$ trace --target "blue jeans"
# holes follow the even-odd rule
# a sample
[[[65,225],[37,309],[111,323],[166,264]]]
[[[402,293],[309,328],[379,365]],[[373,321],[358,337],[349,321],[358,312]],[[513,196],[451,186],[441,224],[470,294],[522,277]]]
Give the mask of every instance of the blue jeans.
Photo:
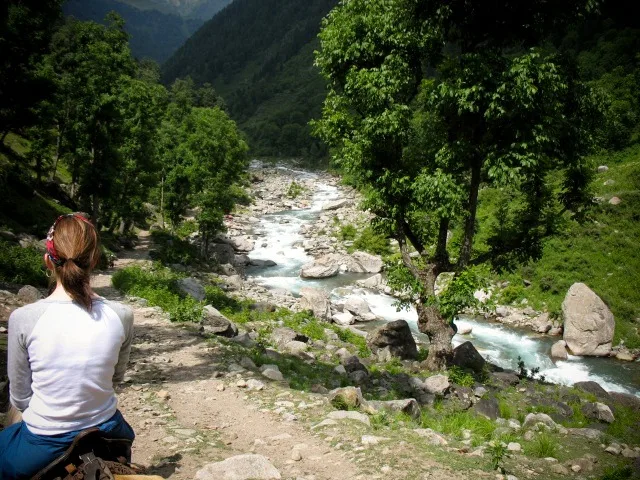
[[[75,437],[81,431],[75,431],[51,436],[37,435],[30,432],[24,422],[19,422],[0,431],[0,480],[11,480],[28,479],[63,454],[70,445]],[[133,429],[124,419],[121,412],[117,411],[108,421],[95,426],[109,437],[116,438],[123,438],[133,440],[135,436]]]

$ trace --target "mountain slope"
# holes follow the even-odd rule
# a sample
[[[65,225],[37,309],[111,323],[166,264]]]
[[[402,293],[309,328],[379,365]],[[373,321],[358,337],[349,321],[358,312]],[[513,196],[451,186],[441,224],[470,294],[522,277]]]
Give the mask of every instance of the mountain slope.
[[[163,80],[168,83],[177,78],[191,76],[196,83],[211,82],[226,101],[231,114],[248,135],[255,154],[285,156],[318,156],[324,153],[324,148],[317,140],[310,137],[307,123],[310,118],[319,115],[324,92],[324,83],[313,65],[313,50],[318,47],[316,38],[322,18],[337,4],[336,0],[236,0],[199,29],[163,66]]]
[[[139,58],[151,58],[160,63],[164,61],[188,39],[203,23],[232,0],[215,0],[193,1],[193,10],[180,11],[169,2],[157,0],[153,1],[130,1],[131,5],[115,0],[67,0],[63,6],[64,13],[81,20],[103,21],[108,12],[115,11],[126,21],[125,29],[131,35],[130,44],[133,54]]]

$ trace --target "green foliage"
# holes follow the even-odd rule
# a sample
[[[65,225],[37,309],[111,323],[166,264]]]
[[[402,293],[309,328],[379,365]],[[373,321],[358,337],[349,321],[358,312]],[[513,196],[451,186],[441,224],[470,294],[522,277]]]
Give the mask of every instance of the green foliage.
[[[475,383],[475,379],[470,373],[463,371],[460,367],[454,366],[448,369],[447,371],[450,382],[465,387],[472,387]]]
[[[436,431],[462,439],[462,430],[470,430],[474,438],[479,441],[486,441],[490,440],[496,427],[495,423],[485,417],[476,415],[470,411],[462,411],[444,412],[435,414],[431,412],[425,411],[421,417],[421,426],[424,428],[431,428]]]
[[[529,455],[539,458],[556,457],[559,447],[558,441],[553,436],[546,432],[542,432],[536,436],[533,441],[525,446],[525,452]]]
[[[491,470],[497,470],[504,471],[504,462],[505,458],[509,456],[508,452],[507,447],[504,442],[500,440],[496,440],[489,443],[487,451],[491,456]]]
[[[0,251],[2,251],[2,255],[0,255],[0,281],[21,284],[27,284],[35,286],[47,286],[47,280],[45,273],[43,259],[43,254],[34,248],[23,248],[19,245],[0,240]]]
[[[289,198],[294,199],[296,198],[305,192],[305,187],[295,181],[292,181],[289,186],[286,195]]]
[[[358,348],[358,355],[362,358],[367,358],[372,354],[368,346],[365,338],[352,332],[352,331],[347,328],[341,328],[333,324],[328,327],[333,330],[343,342],[350,343]]]
[[[300,312],[294,314],[287,310],[288,314],[283,319],[285,326],[289,327],[313,340],[326,340],[325,325],[319,321],[308,311]]]
[[[151,234],[157,249],[153,251],[151,255],[154,260],[158,260],[164,265],[178,264],[183,265],[194,265],[199,264],[201,259],[197,248],[188,242],[169,232],[164,230],[153,230]]]
[[[624,480],[633,477],[633,471],[632,467],[627,465],[620,466],[606,467],[604,474],[600,478],[600,480]]]
[[[357,230],[355,226],[350,224],[346,224],[341,226],[340,227],[338,235],[339,238],[344,241],[354,241],[357,235]]]
[[[388,239],[379,233],[371,226],[367,225],[355,239],[352,250],[364,251],[372,254],[384,256],[389,255],[391,252]]]
[[[183,322],[199,322],[202,318],[204,304],[189,296],[183,297],[179,295],[175,283],[181,277],[168,269],[155,264],[150,270],[139,266],[126,267],[118,271],[112,276],[113,286],[127,294],[147,299],[151,306],[158,306],[168,313],[172,321]]]
[[[498,401],[499,413],[501,418],[508,419],[514,418],[516,417],[514,408],[508,400],[504,398],[500,398]]]
[[[618,440],[630,444],[636,444],[640,442],[639,422],[637,412],[630,408],[621,406],[617,406],[614,411],[614,416],[615,420],[607,426],[606,433],[614,437]]]
[[[175,233],[180,239],[184,240],[192,234],[198,232],[199,228],[197,222],[194,220],[186,220],[181,222],[177,228],[175,228]]]

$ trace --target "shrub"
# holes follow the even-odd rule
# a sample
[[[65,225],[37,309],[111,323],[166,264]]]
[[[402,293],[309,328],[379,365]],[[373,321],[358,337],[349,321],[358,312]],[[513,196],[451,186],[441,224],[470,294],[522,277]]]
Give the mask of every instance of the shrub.
[[[152,256],[153,259],[159,261],[165,265],[174,264],[191,265],[198,264],[201,260],[198,249],[196,246],[164,230],[153,230],[152,237],[157,249]]]
[[[367,226],[362,231],[360,235],[355,239],[353,247],[354,250],[362,250],[373,254],[385,256],[391,253],[390,245],[386,237],[376,232],[371,226]]]
[[[474,377],[470,373],[463,371],[460,367],[454,366],[448,369],[448,377],[451,382],[464,387],[471,387],[474,385],[475,381]]]
[[[198,231],[199,227],[197,222],[194,220],[186,220],[181,222],[179,226],[175,229],[175,234],[181,239],[185,239],[194,233]]]
[[[344,328],[344,329],[334,325],[328,326],[335,332],[342,341],[355,345],[358,349],[358,355],[363,358],[371,356],[371,352],[366,342],[365,338],[354,333],[348,329]]]
[[[543,432],[538,435],[529,445],[526,449],[526,453],[539,458],[554,457],[556,456],[558,449],[558,444],[557,440],[547,433]]]
[[[357,233],[356,227],[354,225],[348,224],[340,227],[339,236],[340,239],[344,241],[351,241],[355,240]]]
[[[23,248],[19,245],[0,240],[0,251],[4,252],[0,256],[0,280],[5,282],[21,284],[29,284],[35,286],[47,286],[47,280],[43,260],[43,254],[34,248]]]
[[[295,181],[292,181],[287,191],[286,196],[292,199],[294,199],[301,195],[306,189],[305,188],[305,187]]]

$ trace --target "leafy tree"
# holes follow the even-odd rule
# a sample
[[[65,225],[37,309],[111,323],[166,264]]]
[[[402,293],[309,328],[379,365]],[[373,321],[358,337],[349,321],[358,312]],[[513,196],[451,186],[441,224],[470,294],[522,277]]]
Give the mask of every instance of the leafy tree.
[[[57,88],[57,104],[61,106],[55,120],[61,140],[57,143],[65,148],[74,183],[78,185],[77,196],[85,208],[91,212],[96,222],[100,221],[101,203],[110,197],[115,179],[120,175],[119,148],[122,133],[118,97],[122,82],[134,75],[135,65],[128,46],[128,35],[124,32],[122,19],[114,14],[108,17],[108,27],[91,22],[81,22],[71,19],[55,34],[52,44],[52,51],[48,59]]]
[[[42,76],[38,65],[46,51],[53,32],[61,15],[61,0],[42,2],[38,0],[6,0],[0,7],[0,77],[0,143],[10,130],[29,126],[35,121],[34,107],[49,94],[51,89],[49,79]]]
[[[560,2],[504,0],[500,2],[455,0],[445,4],[436,0],[345,0],[323,22],[316,62],[330,85],[321,120],[315,125],[319,135],[335,148],[334,160],[365,192],[364,206],[377,215],[376,227],[398,240],[402,260],[390,273],[391,283],[408,292],[403,301],[416,303],[419,329],[431,339],[427,366],[436,370],[444,367],[451,355],[452,321],[459,311],[473,302],[470,285],[476,275],[469,268],[490,259],[505,261],[539,256],[542,236],[549,233],[548,220],[555,214],[554,203],[559,192],[548,187],[547,176],[551,173],[575,180],[585,168],[582,156],[588,149],[590,125],[586,123],[595,118],[588,90],[578,80],[568,61],[540,46],[550,32],[557,31],[594,5],[584,0]],[[479,190],[486,183],[520,191],[519,228],[511,230],[509,243],[495,238],[490,250],[480,255],[473,251]],[[458,275],[443,295],[435,297],[435,282],[440,272],[455,271]],[[585,186],[568,179],[564,190],[580,190]],[[457,241],[448,243],[449,231],[457,232]]]

